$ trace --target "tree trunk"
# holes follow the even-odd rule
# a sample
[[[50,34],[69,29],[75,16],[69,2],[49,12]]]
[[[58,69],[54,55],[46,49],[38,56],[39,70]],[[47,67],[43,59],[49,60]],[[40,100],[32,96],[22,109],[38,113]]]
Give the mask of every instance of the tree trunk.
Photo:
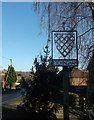
[[[12,84],[8,85],[10,86],[10,91],[12,87]]]

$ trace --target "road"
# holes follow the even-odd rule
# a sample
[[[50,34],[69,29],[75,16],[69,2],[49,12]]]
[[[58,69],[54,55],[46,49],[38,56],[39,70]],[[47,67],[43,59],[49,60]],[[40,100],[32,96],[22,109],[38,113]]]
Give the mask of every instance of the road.
[[[15,109],[17,105],[21,103],[22,99],[21,95],[20,92],[21,94],[20,90],[16,90],[10,93],[4,94],[2,96],[2,106],[5,107]]]

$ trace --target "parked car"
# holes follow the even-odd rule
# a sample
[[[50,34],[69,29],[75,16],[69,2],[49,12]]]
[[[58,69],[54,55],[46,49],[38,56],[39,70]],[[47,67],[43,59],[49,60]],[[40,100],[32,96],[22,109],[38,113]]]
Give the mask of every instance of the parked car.
[[[16,84],[16,88],[17,90],[21,89],[21,83],[17,82]]]

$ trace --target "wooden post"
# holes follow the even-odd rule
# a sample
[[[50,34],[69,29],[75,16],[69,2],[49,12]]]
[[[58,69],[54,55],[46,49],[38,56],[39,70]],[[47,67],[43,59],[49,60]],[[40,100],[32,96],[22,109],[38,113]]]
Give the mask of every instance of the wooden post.
[[[64,120],[69,120],[69,94],[68,96],[69,88],[68,89],[69,82],[69,72],[68,67],[63,67],[63,110],[64,116]]]

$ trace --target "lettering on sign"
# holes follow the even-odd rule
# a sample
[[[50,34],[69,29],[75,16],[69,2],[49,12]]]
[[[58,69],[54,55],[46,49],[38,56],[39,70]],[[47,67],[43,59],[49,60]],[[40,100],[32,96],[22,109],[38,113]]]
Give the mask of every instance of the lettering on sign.
[[[77,59],[53,59],[53,65],[56,66],[77,66]]]

